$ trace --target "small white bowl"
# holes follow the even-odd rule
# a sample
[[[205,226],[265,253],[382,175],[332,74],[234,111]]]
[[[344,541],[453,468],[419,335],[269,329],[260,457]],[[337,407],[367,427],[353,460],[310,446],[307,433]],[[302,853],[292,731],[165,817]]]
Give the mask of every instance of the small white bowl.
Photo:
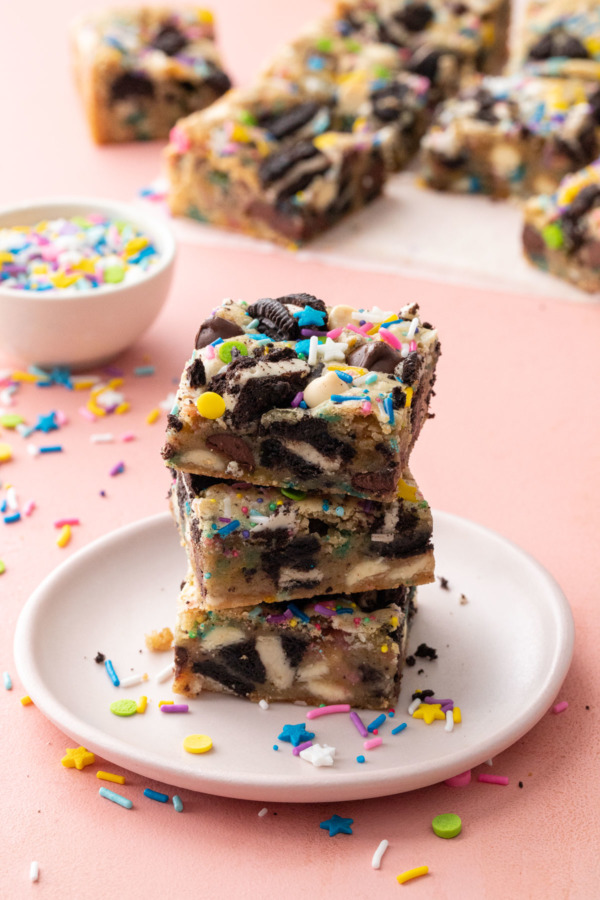
[[[80,369],[103,364],[131,345],[156,319],[167,297],[173,273],[176,250],[175,240],[168,226],[156,217],[133,205],[99,199],[84,198],[58,198],[0,209],[0,228],[34,224],[43,220],[97,213],[122,221],[127,221],[146,235],[158,250],[159,260],[137,281],[107,285],[67,294],[59,289],[39,292],[0,287],[0,346],[8,355],[27,363],[43,367],[64,366]]]

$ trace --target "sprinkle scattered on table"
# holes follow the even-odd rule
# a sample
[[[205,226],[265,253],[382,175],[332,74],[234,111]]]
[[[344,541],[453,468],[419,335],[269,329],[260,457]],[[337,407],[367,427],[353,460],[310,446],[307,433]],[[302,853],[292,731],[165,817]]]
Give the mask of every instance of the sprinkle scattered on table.
[[[335,836],[340,833],[352,835],[353,832],[351,827],[354,821],[352,818],[345,818],[334,814],[331,818],[320,823],[320,828],[323,829],[328,830],[330,836]]]
[[[67,748],[65,756],[61,760],[62,765],[67,768],[74,768],[81,770],[86,767],[95,763],[95,755],[82,746],[81,746],[77,748]]]
[[[448,839],[454,838],[462,832],[462,821],[458,815],[451,813],[441,814],[435,817],[432,822],[432,828],[434,832],[438,837]]]

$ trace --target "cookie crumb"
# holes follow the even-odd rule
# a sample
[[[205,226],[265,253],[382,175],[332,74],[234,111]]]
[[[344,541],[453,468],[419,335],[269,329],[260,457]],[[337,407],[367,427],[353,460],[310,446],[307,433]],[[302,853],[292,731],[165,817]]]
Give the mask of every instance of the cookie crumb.
[[[440,584],[440,588],[447,591],[451,589],[450,588],[448,579],[442,576],[438,576]]]
[[[94,659],[94,660],[97,664],[101,664],[105,661],[106,657],[105,656],[102,652],[98,651]]]
[[[413,656],[423,659],[427,659],[433,661],[438,658],[436,649],[428,646],[426,643],[421,643],[418,647]]]
[[[465,605],[469,602],[466,596],[462,593],[461,594],[459,598],[459,604],[461,605]]]
[[[518,782],[518,787],[521,788],[525,787],[524,786],[523,782],[521,781]]]
[[[166,627],[159,632],[155,630],[145,635],[145,640],[146,646],[149,650],[159,652],[171,649],[173,638],[173,634],[170,628]]]

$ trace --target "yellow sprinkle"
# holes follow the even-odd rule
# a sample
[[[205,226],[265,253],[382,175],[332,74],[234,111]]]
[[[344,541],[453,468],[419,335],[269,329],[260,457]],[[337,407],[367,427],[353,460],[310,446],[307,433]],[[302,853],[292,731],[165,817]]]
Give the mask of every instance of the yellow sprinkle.
[[[584,44],[591,56],[597,56],[600,52],[600,38],[596,36],[591,36],[583,40]]]
[[[100,416],[105,416],[107,412],[91,400],[87,404],[87,409],[95,415]]]
[[[63,272],[59,272],[56,276],[50,276],[50,280],[53,285],[58,288],[66,288],[72,286],[81,277],[79,273],[69,275]]]
[[[186,737],[183,742],[183,746],[186,751],[193,754],[200,754],[209,751],[212,747],[212,741],[209,736],[200,734],[194,734]]]
[[[72,265],[72,268],[77,271],[81,272],[85,274],[94,274],[96,270],[96,265],[94,259],[83,259],[78,262]],[[99,257],[94,258],[99,260]]]
[[[339,135],[335,132],[325,132],[313,138],[313,144],[318,150],[323,151],[336,145],[339,141]]]
[[[12,449],[9,444],[5,443],[0,443],[0,463],[9,461],[12,457]]]
[[[226,407],[223,397],[214,392],[208,391],[201,394],[196,401],[197,410],[202,417],[210,419],[215,419],[219,418],[224,414]]]
[[[382,645],[381,648],[380,647],[382,653],[387,653],[388,651],[388,646],[386,645]]]
[[[406,871],[397,876],[397,881],[401,884],[418,877],[428,874],[429,871],[428,866],[421,866]]]
[[[174,701],[165,701],[163,700],[158,702],[160,703],[158,704],[159,708],[163,706],[164,705],[174,705]]]
[[[413,393],[413,387],[405,387],[405,398],[406,396],[405,408],[410,408],[412,403]]]
[[[353,133],[359,132],[365,129],[367,125],[367,118],[359,116],[356,119],[353,124],[352,129]]]
[[[69,544],[71,537],[71,525],[65,524],[61,529],[59,536],[56,542],[59,547],[63,548]]]
[[[197,12],[199,22],[203,24],[212,24],[214,20],[213,14],[210,10],[204,9],[198,9]]]
[[[85,390],[89,389],[93,387],[96,381],[89,379],[91,380],[73,381],[73,386],[75,390]]]
[[[125,247],[125,254],[129,256],[135,254],[144,248],[148,245],[148,238],[140,236],[129,240]]]
[[[45,263],[37,263],[32,266],[32,273],[37,275],[42,274],[46,274],[48,271],[48,265]]]
[[[115,409],[115,413],[121,415],[129,411],[130,407],[131,406],[129,402],[125,401],[124,402],[118,405]]]
[[[108,384],[108,390],[115,390],[123,385],[124,381],[122,377],[117,377],[110,380]]]
[[[155,408],[150,412],[146,418],[146,423],[150,425],[156,422],[160,415],[160,408]]]
[[[482,43],[484,47],[489,47],[493,46],[495,39],[495,25],[491,22],[481,22],[481,37]]]
[[[460,708],[455,706],[453,709],[453,723],[458,724],[462,722],[462,719],[461,712]]]
[[[36,225],[33,230],[37,232],[37,233],[41,233],[45,230],[46,230],[48,226],[48,222],[47,220],[43,220]]]
[[[74,767],[81,771],[85,767],[95,763],[95,756],[92,752],[81,746],[77,748],[67,748],[65,756],[61,760],[61,762],[64,767],[70,768]]]
[[[341,364],[332,364],[327,366],[328,369],[335,371],[337,370],[351,373],[354,377],[358,377],[367,374],[368,370],[360,367],[354,367]]]
[[[290,627],[296,627],[298,623],[297,619],[292,618],[292,619],[289,620],[289,623]]]
[[[0,264],[4,263],[5,262],[12,262],[14,258],[13,254],[8,252],[0,252]]]
[[[417,490],[416,486],[407,484],[404,480],[400,479],[398,486],[398,497],[401,499],[406,500],[410,502],[416,502],[417,496]]]
[[[240,124],[236,123],[233,127],[231,134],[231,141],[239,143],[249,143],[252,139],[250,134],[246,128]]]
[[[446,716],[441,710],[441,704],[432,704],[422,703],[415,711],[413,714],[413,718],[418,719],[423,719],[426,725],[430,725],[437,720],[445,721]]]
[[[147,705],[147,696],[142,695],[137,703],[137,713],[145,713]]]
[[[394,628],[398,627],[399,621],[397,616],[392,616],[390,622],[391,626]]]
[[[102,780],[120,784],[122,785],[125,784],[125,777],[121,775],[117,775],[112,773],[106,772],[99,770],[96,774],[97,778]]]
[[[392,322],[399,317],[396,315],[391,315],[382,322],[380,323],[376,323],[371,329],[367,331],[367,334],[370,335],[377,333],[383,324],[390,322]]]
[[[21,371],[16,371],[11,374],[10,379],[13,381],[20,382],[37,383],[38,377],[30,373]]]
[[[32,705],[34,703],[33,702],[29,696],[30,695],[26,695],[21,698],[20,699],[21,704],[24,706]]]

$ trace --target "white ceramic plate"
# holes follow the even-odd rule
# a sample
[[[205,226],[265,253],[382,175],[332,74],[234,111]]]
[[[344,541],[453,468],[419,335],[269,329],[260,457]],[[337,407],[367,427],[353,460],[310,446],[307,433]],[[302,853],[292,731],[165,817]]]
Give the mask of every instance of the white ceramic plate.
[[[291,746],[276,739],[284,724],[303,722],[306,709],[292,704],[272,704],[268,711],[238,698],[208,694],[190,703],[190,713],[166,716],[158,710],[159,699],[174,699],[168,682],[159,686],[154,677],[169,661],[169,655],[146,652],[143,634],[173,622],[178,587],[187,565],[169,514],[162,514],[118,530],[74,555],[41,584],[25,605],[16,631],[15,654],[19,675],[38,708],[72,739],[113,763],[167,784],[224,796],[263,801],[338,801],[374,797],[423,787],[459,773],[501,752],[528,731],[549,710],[570,665],[573,643],[573,621],[565,597],[548,573],[520,549],[481,526],[439,511],[435,515],[436,571],[450,581],[448,592],[436,584],[420,589],[420,608],[410,640],[411,649],[423,641],[438,649],[439,659],[407,669],[395,717],[380,729],[384,744],[368,753],[347,715],[326,716],[313,722],[315,740],[338,748],[334,767],[318,769],[291,754]],[[441,721],[430,726],[405,714],[412,690],[432,687],[440,697],[451,697],[462,710],[463,723],[447,734]],[[122,679],[133,671],[150,673],[150,681],[131,689],[114,688],[103,666],[93,662],[97,651],[107,654]],[[113,699],[139,697],[143,692],[149,699],[147,713],[119,719],[108,710]],[[182,738],[191,733],[209,734],[215,747],[205,755],[189,755],[182,748]],[[391,727],[408,720],[407,730],[392,737]],[[377,713],[362,712],[363,719],[369,723]],[[368,762],[358,765],[355,757],[363,752]],[[469,599],[466,605],[459,602],[461,592]]]

